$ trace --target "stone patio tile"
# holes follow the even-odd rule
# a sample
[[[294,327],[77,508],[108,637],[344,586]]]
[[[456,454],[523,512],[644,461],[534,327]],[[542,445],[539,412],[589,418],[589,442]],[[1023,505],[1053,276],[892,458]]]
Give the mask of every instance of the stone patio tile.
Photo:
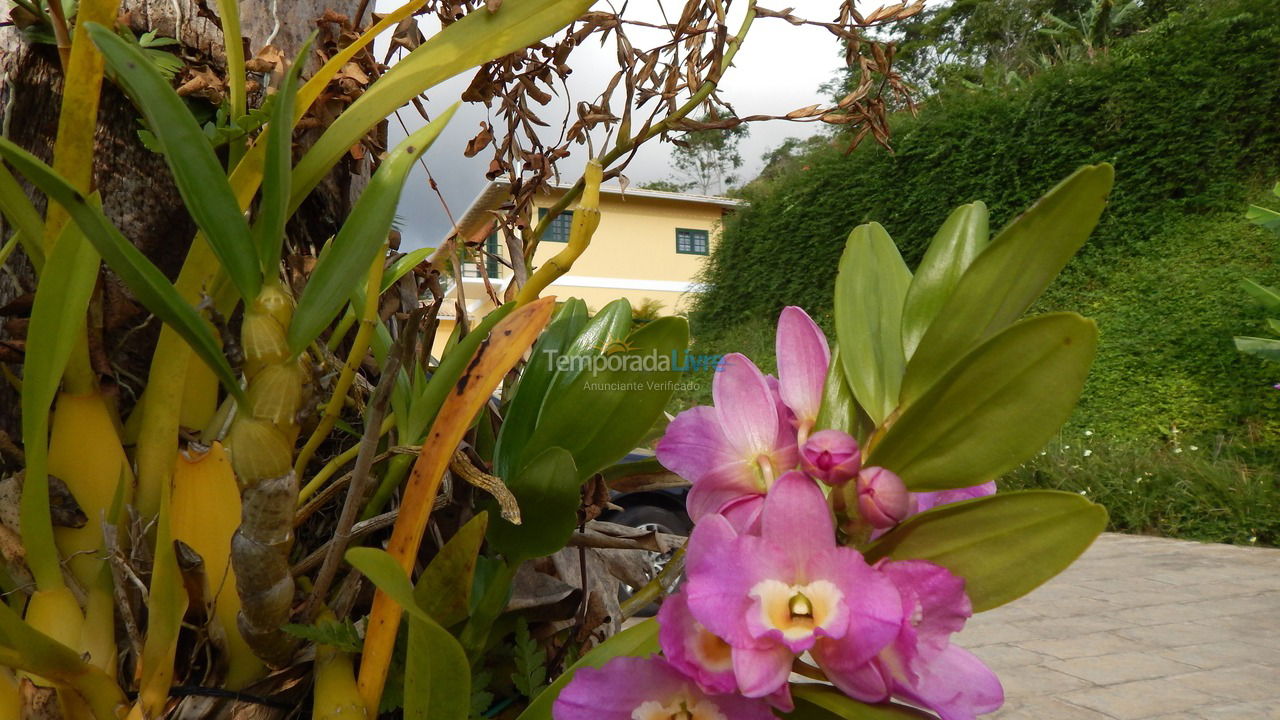
[[[1148,649],[1147,645],[1141,641],[1127,638],[1113,632],[1101,632],[1066,638],[1050,640],[1039,639],[1016,642],[1016,646],[1062,660],[1089,657],[1094,657],[1111,653]]]
[[[1204,720],[1240,720],[1244,719],[1253,720],[1280,720],[1280,704],[1273,702],[1257,702],[1253,703],[1234,703],[1226,705],[1207,706],[1200,711]]]
[[[1035,698],[1015,704],[1008,703],[1000,711],[983,717],[983,720],[1062,720],[1112,720],[1112,716],[1093,710],[1074,705],[1055,698]]]
[[[1199,643],[1209,643],[1223,640],[1224,635],[1220,627],[1185,622],[1118,629],[1116,633],[1154,646],[1170,648]]]
[[[1086,616],[1078,616],[1062,618],[1050,618],[1017,622],[1010,624],[1037,638],[1053,639],[1070,637],[1098,632],[1103,632],[1132,626],[1132,624],[1112,614],[1106,617]],[[1014,638],[1014,642],[1024,638]]]
[[[1136,680],[1156,678],[1196,671],[1196,667],[1153,654],[1140,652],[1126,652],[1098,656],[1048,662],[1046,667],[1083,679],[1097,685],[1108,685]]]
[[[1175,712],[1185,712],[1210,703],[1221,702],[1220,698],[1188,687],[1169,677],[1151,680],[1142,680],[1103,687],[1092,687],[1068,693],[1061,697],[1068,702],[1108,714],[1119,720],[1137,720]]]
[[[1235,641],[1221,641],[1167,649],[1158,652],[1162,657],[1196,666],[1202,669],[1213,669],[1226,666],[1239,665],[1255,662],[1280,667],[1280,648],[1271,648]]]
[[[1177,676],[1174,680],[1187,687],[1235,701],[1268,701],[1280,708],[1280,668],[1253,664],[1229,668],[1227,671],[1204,671]]]
[[[972,652],[988,666],[1004,668],[1014,668],[1029,665],[1039,665],[1050,659],[1044,655],[1014,645],[1000,644],[994,644],[975,648]]]
[[[1042,666],[1032,665],[1012,668],[1000,668],[999,677],[1007,698],[1026,698],[1036,696],[1048,696],[1061,695],[1070,691],[1089,687],[1090,683],[1079,678]]]

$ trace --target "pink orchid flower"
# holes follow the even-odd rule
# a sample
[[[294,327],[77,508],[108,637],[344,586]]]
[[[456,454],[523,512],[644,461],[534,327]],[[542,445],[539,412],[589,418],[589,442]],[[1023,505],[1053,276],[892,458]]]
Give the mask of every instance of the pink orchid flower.
[[[798,446],[806,441],[818,415],[831,352],[820,328],[798,307],[785,307],[779,319],[776,341],[780,379],[765,376],[746,356],[736,353],[724,356],[712,381],[713,407],[699,406],[681,413],[673,420],[656,449],[659,462],[693,484],[686,504],[693,520],[715,513],[725,513],[738,530],[755,531],[760,501],[778,476],[799,464]]]
[[[682,591],[664,599],[657,617],[659,625],[659,639],[665,659],[674,667],[695,681],[705,691],[712,694],[737,693],[738,687],[732,660],[732,647],[696,620],[689,609],[687,594]],[[774,707],[785,712],[795,710],[788,683],[783,686],[765,699]]]
[[[735,353],[725,356],[712,381],[714,407],[699,406],[683,412],[672,421],[657,448],[657,457],[663,465],[693,484],[686,503],[691,517],[696,521],[721,509],[739,498],[765,495],[778,475],[798,464],[794,432],[786,423],[776,396],[764,374],[745,356]]]
[[[708,695],[695,683],[660,657],[653,656],[646,658],[617,657],[598,669],[584,668],[577,671],[569,684],[564,687],[553,706],[552,713],[554,720],[777,720],[767,703],[734,695]]]
[[[898,562],[880,562],[876,567],[897,589],[902,601],[897,637],[869,663],[853,666],[831,649],[820,643],[814,650],[815,659],[838,671],[828,675],[836,685],[851,696],[867,702],[881,702],[893,696],[932,710],[943,720],[973,720],[977,715],[992,712],[1003,704],[1003,691],[997,676],[971,653],[950,643],[950,635],[961,630],[973,611],[962,580],[940,566],[925,561],[910,560]]]
[[[788,472],[778,480],[763,502],[760,536],[740,534],[720,515],[708,515],[695,528],[688,546],[688,605],[694,620],[731,646],[731,658],[738,689],[746,697],[763,698],[785,686],[795,657],[824,643],[828,656],[841,660],[828,674],[847,668],[856,669],[876,656],[897,634],[901,613],[899,597],[886,577],[872,570],[856,550],[836,545],[832,518],[823,494],[815,482],[800,472]]]
[[[983,497],[996,493],[997,489],[995,481],[990,481],[986,483],[970,487],[939,491],[911,493],[913,508],[910,514],[917,514],[940,506],[965,500]]]
[[[776,354],[779,376],[781,398],[794,415],[799,445],[804,445],[817,419],[822,399],[823,389],[830,361],[830,351],[826,337],[813,320],[800,307],[788,306],[780,314],[776,335]]]

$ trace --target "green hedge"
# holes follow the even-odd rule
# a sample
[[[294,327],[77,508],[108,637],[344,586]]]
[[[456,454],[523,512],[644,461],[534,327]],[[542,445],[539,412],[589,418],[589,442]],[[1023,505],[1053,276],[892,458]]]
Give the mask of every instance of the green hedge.
[[[1104,333],[1098,362],[1075,423],[1115,436],[1152,436],[1176,426],[1189,434],[1264,429],[1262,418],[1279,418],[1273,369],[1234,353],[1230,336],[1253,329],[1261,318],[1235,286],[1238,276],[1277,281],[1275,239],[1251,228],[1240,217],[1254,190],[1280,174],[1280,4],[1272,0],[1220,0],[1168,20],[1114,47],[1107,57],[1089,64],[1055,67],[1012,89],[951,92],[931,98],[916,117],[900,116],[894,122],[893,154],[867,144],[847,157],[838,146],[813,151],[780,177],[745,191],[751,206],[730,218],[705,274],[710,287],[693,312],[695,334],[704,351],[725,351],[786,304],[800,304],[820,316],[828,313],[838,258],[850,228],[875,219],[887,227],[912,265],[951,208],[979,198],[988,204],[996,228],[1081,164],[1108,160],[1118,168],[1112,203],[1093,238],[1041,304],[1097,317]]]

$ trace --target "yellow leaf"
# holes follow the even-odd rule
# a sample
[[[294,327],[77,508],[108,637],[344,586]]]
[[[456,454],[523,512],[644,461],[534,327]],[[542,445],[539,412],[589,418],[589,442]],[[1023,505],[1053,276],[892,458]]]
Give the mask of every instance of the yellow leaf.
[[[407,574],[411,572],[444,471],[473,418],[482,408],[507,372],[517,363],[546,325],[554,308],[555,296],[548,296],[516,310],[495,326],[488,339],[480,345],[463,375],[450,391],[432,425],[409,477],[387,551]],[[381,590],[375,595],[363,649],[359,683],[361,695],[370,711],[376,711],[384,685],[402,609]]]

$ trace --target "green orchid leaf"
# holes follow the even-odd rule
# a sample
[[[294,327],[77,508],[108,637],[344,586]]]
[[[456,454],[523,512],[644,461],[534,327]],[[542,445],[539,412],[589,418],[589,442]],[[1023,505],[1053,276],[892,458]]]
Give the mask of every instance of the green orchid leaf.
[[[580,332],[562,351],[563,358],[554,373],[543,399],[544,405],[547,397],[556,397],[582,375],[593,359],[601,357],[608,353],[620,350],[632,329],[632,308],[627,298],[619,298],[607,304],[583,326]]]
[[[142,48],[122,38],[109,28],[91,23],[85,27],[122,87],[142,114],[160,146],[186,208],[205,236],[216,256],[243,299],[252,300],[263,283],[257,254],[250,245],[250,230],[222,167],[193,115],[184,102],[146,56]]]
[[[843,365],[839,358],[840,350],[838,346],[832,349],[831,360],[823,389],[823,396],[814,430],[829,429],[837,429],[852,435],[858,435],[858,406],[844,373]]]
[[[1238,336],[1233,339],[1237,350],[1272,362],[1280,362],[1280,340],[1269,338],[1263,338]]]
[[[1082,168],[1059,184],[1002,230],[978,256],[956,284],[954,290],[925,333],[905,370],[900,400],[903,406],[913,403],[971,349],[1007,327],[1024,314],[1087,239],[1101,216],[1114,180],[1114,169],[1106,163]]]
[[[43,236],[43,221],[18,182],[4,165],[0,163],[0,211],[16,229],[16,235],[38,274],[42,270],[44,262],[44,253],[40,243]]]
[[[403,186],[414,164],[431,145],[459,107],[456,103],[433,121],[404,140],[383,160],[332,243],[322,252],[299,300],[288,334],[290,349],[296,354],[306,348],[334,319],[349,297],[352,288],[359,286],[376,254],[387,238]]]
[[[912,491],[925,491],[968,487],[992,480],[1033,456],[1053,437],[1074,409],[1096,351],[1097,331],[1095,323],[1073,313],[1051,313],[1018,322],[971,351],[931,387],[916,403],[911,404],[872,447],[866,464],[888,468],[898,474]]]
[[[835,288],[834,314],[842,365],[854,397],[877,426],[896,408],[905,360],[901,335],[903,305],[912,276],[893,241],[883,227],[876,222],[856,227],[850,235],[841,260]]]
[[[259,254],[261,270],[264,277],[274,277],[278,274],[291,193],[293,115],[300,73],[310,53],[315,34],[304,44],[288,70],[272,102],[270,120],[266,130],[266,145],[262,187],[262,196],[257,218],[251,230],[254,244]]]
[[[524,458],[552,446],[562,447],[572,453],[580,481],[619,460],[634,448],[663,413],[682,374],[675,360],[688,346],[688,324],[684,318],[665,317],[647,324],[630,335],[625,342],[627,349],[601,356],[598,363],[585,369],[564,390],[557,390],[554,383],[544,402],[537,426],[526,445]]]
[[[965,588],[976,613],[993,609],[1027,594],[1071,565],[1107,526],[1107,510],[1075,493],[1046,490],[1013,491],[947,505],[914,516],[872,543],[864,552],[869,563],[886,557],[895,560],[918,559],[936,563],[965,579]]]
[[[404,703],[406,716],[421,719],[466,720],[470,707],[470,664],[458,640],[445,630],[416,602],[414,589],[403,569],[389,553],[377,548],[359,547],[349,549],[345,556],[347,562],[367,577],[375,586],[403,608],[409,622],[409,645],[406,660]]]
[[[549,555],[565,547],[577,524],[577,511],[581,501],[579,476],[572,455],[561,447],[550,447],[537,456],[506,482],[522,511],[522,524],[516,525],[500,518],[495,519],[489,528],[488,537],[491,547],[504,556],[510,565],[516,565],[525,560]]]
[[[408,619],[408,637],[404,678],[404,717],[408,720],[468,720],[471,709],[471,673],[469,660],[459,641],[440,625],[433,621],[425,621],[411,615]]]
[[[442,626],[450,627],[466,619],[468,615],[477,559],[488,527],[488,513],[482,512],[476,515],[451,537],[432,560],[417,581],[414,592],[415,601]]]
[[[560,692],[571,682],[576,671],[583,668],[599,668],[615,657],[644,657],[657,652],[659,648],[657,623],[655,619],[648,619],[622,631],[594,648],[571,666],[532,701],[515,720],[552,720],[552,707]]]
[[[792,683],[791,690],[796,706],[793,712],[785,713],[784,717],[795,720],[936,720],[936,716],[907,706],[890,703],[872,705],[855,700],[827,685],[814,683]]]
[[[372,128],[416,97],[448,78],[531,45],[563,28],[586,12],[595,0],[507,0],[495,11],[473,12],[445,27],[396,63],[339,115],[296,166],[293,183],[294,198],[291,206],[295,209],[346,152]]]
[[[500,477],[509,477],[535,427],[542,404],[556,371],[557,359],[565,354],[571,342],[580,335],[587,320],[587,306],[581,299],[571,298],[562,304],[533,348],[529,361],[522,372],[513,394],[498,435],[495,451],[495,473]]]
[[[958,207],[952,212],[932,240],[915,273],[905,299],[902,336],[905,357],[910,360],[929,326],[952,293],[961,276],[989,242],[987,207],[981,201]]]
[[[57,577],[57,550],[54,544],[48,492],[48,445],[50,411],[76,342],[83,339],[88,307],[98,277],[99,255],[74,223],[64,226],[51,251],[48,264],[37,285],[28,328],[21,396],[21,418],[25,450],[26,488],[21,497],[21,519],[26,553],[32,557],[31,566],[39,581],[46,584]],[[42,577],[43,573],[53,573],[55,578]],[[37,557],[48,561],[36,562]]]
[[[1242,279],[1241,284],[1246,293],[1256,300],[1267,312],[1280,314],[1280,292],[1273,288],[1259,284],[1249,279]]]
[[[142,305],[175,330],[213,371],[231,394],[243,400],[243,394],[235,375],[222,352],[221,346],[208,324],[180,295],[168,280],[99,210],[44,163],[4,138],[0,138],[0,154],[53,201],[62,205],[102,258],[116,273]]]

